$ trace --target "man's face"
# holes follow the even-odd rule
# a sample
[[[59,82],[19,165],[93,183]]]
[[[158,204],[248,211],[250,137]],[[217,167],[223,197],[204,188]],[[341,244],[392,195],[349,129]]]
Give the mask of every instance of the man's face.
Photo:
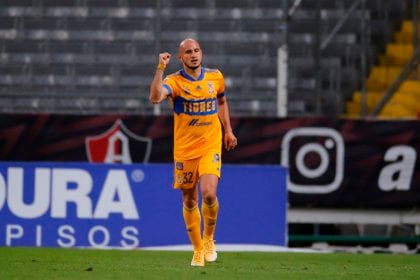
[[[180,47],[179,52],[179,58],[185,67],[190,68],[188,69],[194,70],[201,66],[202,60],[202,52],[200,46],[197,42],[192,40],[188,40],[183,43]]]

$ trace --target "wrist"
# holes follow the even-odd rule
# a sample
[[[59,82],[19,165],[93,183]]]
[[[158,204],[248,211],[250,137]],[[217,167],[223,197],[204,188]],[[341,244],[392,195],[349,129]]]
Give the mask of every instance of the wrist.
[[[159,63],[157,67],[157,70],[162,70],[163,72],[166,68],[166,64],[162,63]]]

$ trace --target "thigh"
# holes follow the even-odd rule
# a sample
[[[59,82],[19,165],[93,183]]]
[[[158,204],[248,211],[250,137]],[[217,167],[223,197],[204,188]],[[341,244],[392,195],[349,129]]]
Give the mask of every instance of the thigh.
[[[202,197],[203,200],[209,205],[213,204],[216,200],[217,194],[217,190],[219,179],[216,175],[212,174],[203,174],[200,178],[200,186]]]
[[[221,172],[221,158],[220,153],[216,152],[211,152],[202,157],[200,160],[198,170],[199,168],[199,175],[200,187],[202,195],[203,200],[208,204],[212,204],[216,198],[217,188]]]
[[[200,177],[207,174],[212,174],[216,176],[218,178],[220,178],[221,172],[221,153],[217,151],[211,151],[200,158],[198,166],[198,170],[199,176]]]
[[[175,189],[190,189],[195,187],[198,183],[199,173],[198,169],[199,159],[194,159],[192,160],[185,160],[183,161],[179,160],[175,160],[174,165],[174,183],[173,185]]]

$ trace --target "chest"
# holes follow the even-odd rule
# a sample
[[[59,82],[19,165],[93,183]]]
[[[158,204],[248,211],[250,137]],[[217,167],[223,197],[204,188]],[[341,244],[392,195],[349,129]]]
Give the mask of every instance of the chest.
[[[176,95],[184,98],[185,99],[205,99],[212,98],[216,97],[219,90],[220,86],[218,82],[214,80],[204,80],[200,81],[179,81],[177,84],[177,90]]]

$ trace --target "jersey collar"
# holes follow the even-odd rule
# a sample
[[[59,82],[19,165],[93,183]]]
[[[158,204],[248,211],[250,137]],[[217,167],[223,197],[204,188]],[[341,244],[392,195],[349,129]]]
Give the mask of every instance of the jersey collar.
[[[205,71],[204,68],[205,67],[201,67],[201,72],[198,78],[197,79],[197,80],[192,77],[186,73],[184,68],[180,70],[180,74],[185,78],[190,81],[198,81],[203,80]]]

